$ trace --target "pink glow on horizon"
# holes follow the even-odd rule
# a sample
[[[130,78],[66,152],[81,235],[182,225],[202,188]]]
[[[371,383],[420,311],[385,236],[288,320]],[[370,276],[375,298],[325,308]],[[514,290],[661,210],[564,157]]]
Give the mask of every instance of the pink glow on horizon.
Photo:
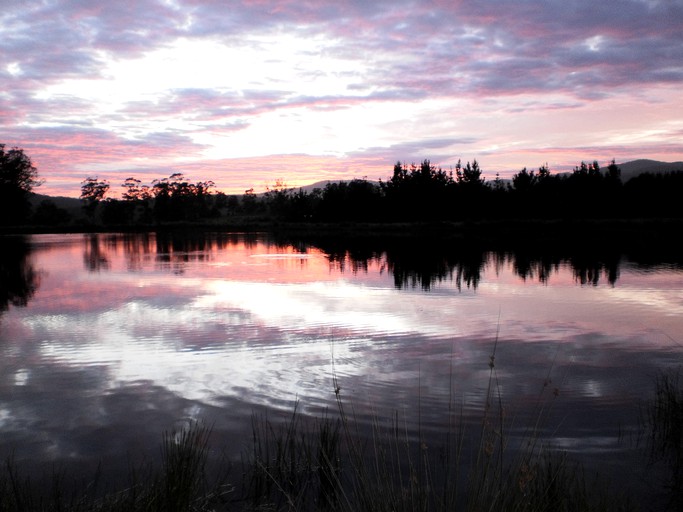
[[[117,4],[87,5],[77,0],[61,0],[29,8],[14,1],[0,13],[0,46],[4,58],[0,73],[0,143],[25,149],[45,181],[38,193],[78,197],[82,180],[89,176],[110,180],[115,197],[121,183],[131,175],[147,183],[180,171],[193,180],[213,180],[220,191],[239,194],[250,188],[260,192],[279,179],[296,188],[326,179],[388,179],[395,161],[418,162],[426,158],[445,169],[476,158],[489,180],[548,163],[552,171],[568,171],[583,160],[624,162],[641,158],[683,162],[683,103],[680,91],[683,80],[683,5],[626,0],[590,4],[573,0],[557,3],[498,0],[486,3],[396,0],[391,2],[246,2],[226,10],[219,1],[190,0],[162,3],[144,0],[125,8]]]

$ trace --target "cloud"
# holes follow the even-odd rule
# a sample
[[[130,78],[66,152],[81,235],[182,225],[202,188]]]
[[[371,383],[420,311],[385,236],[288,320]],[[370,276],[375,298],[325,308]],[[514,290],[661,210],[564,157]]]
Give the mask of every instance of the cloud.
[[[415,35],[402,44],[408,47],[408,56],[417,53],[419,64],[412,69],[422,71],[401,82],[407,87],[416,87],[446,94],[514,94],[548,90],[563,91],[583,97],[587,87],[598,88],[606,93],[613,89],[653,78],[664,69],[674,69],[666,74],[676,81],[683,50],[683,37],[677,30],[675,20],[683,20],[681,8],[649,8],[641,2],[614,2],[589,5],[571,2],[488,2],[484,5],[468,3],[455,4],[451,7],[442,6],[438,16],[431,18],[423,11],[421,20],[426,29],[410,32]],[[389,72],[388,80],[395,81],[397,76],[405,77],[405,71],[400,66]],[[435,24],[427,31],[430,22]]]
[[[168,165],[168,161],[190,159],[200,154],[202,147],[194,143],[184,135],[166,132],[158,133],[149,133],[138,139],[126,139],[118,137],[107,130],[66,125],[57,127],[29,128],[17,131],[12,139],[7,142],[9,146],[19,145],[30,156],[40,175],[47,183],[38,192],[75,196],[80,193],[80,182],[88,176],[98,176],[102,179],[108,179],[116,186],[131,174],[152,179],[168,176],[173,167]]]
[[[655,78],[668,75],[679,80],[683,36],[678,29],[683,18],[683,7],[680,2],[651,3],[632,0],[594,4],[582,2],[518,2],[504,1],[475,4],[464,2],[423,2],[417,5],[407,2],[339,2],[247,2],[227,9],[223,2],[194,1],[161,3],[147,0],[130,5],[119,3],[93,4],[87,1],[51,1],[31,10],[11,9],[3,17],[4,50],[10,54],[7,61],[19,63],[26,76],[39,79],[81,75],[97,76],[104,54],[129,59],[181,38],[217,38],[225,42],[254,44],[253,36],[314,35],[323,34],[336,41],[326,54],[371,62],[388,81],[409,89],[472,91],[485,84],[499,83],[495,90],[501,91],[506,73],[498,73],[496,64],[537,74],[549,69],[566,76],[586,66],[607,65],[605,76],[596,82],[602,86],[615,85],[615,75],[609,71],[628,64]],[[618,73],[618,84],[638,82],[643,78],[631,73]],[[511,93],[528,84],[509,80]],[[317,48],[310,47],[310,56],[317,55]],[[470,80],[457,80],[459,73]]]
[[[658,109],[659,122],[650,114],[641,115],[647,125],[665,124],[683,114],[672,92],[683,81],[683,1],[618,0],[611,2],[493,0],[489,2],[435,1],[247,1],[227,4],[217,0],[143,0],[132,3],[51,0],[30,4],[8,0],[0,14],[0,134],[4,142],[32,148],[44,171],[67,177],[71,169],[105,169],[104,161],[130,169],[150,167],[174,168],[192,158],[197,163],[226,159],[274,158],[287,153],[316,162],[325,155],[337,170],[345,157],[364,155],[355,165],[415,156],[450,159],[454,153],[476,151],[486,155],[538,138],[539,147],[588,147],[580,134],[565,145],[546,138],[567,138],[563,115],[570,109],[584,117],[621,116],[625,108],[644,113],[654,103],[668,104],[668,109]],[[452,149],[424,146],[423,140],[459,140]],[[649,140],[646,145],[622,144],[630,152],[647,151],[659,145]],[[529,128],[540,112],[549,113],[541,128]],[[592,127],[592,139],[614,136]],[[661,148],[675,147],[668,139],[661,141]],[[446,121],[455,115],[463,119],[460,124]]]
[[[419,163],[425,159],[430,160],[432,164],[447,169],[457,163],[459,159],[468,160],[467,155],[458,155],[458,149],[467,146],[477,143],[479,139],[475,137],[464,137],[460,138],[442,138],[417,140],[394,144],[387,147],[375,147],[367,148],[351,153],[348,157],[364,162],[368,165],[382,163],[382,167],[378,169],[381,173],[376,178],[384,179],[390,177],[394,163],[398,161],[406,164]]]

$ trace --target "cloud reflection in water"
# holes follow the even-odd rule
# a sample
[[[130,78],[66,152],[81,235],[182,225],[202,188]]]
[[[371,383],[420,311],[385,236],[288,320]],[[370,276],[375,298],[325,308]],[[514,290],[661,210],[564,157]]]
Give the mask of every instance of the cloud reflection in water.
[[[256,409],[290,411],[297,399],[305,412],[334,407],[333,370],[338,375],[343,395],[361,418],[420,406],[424,429],[439,430],[450,393],[450,381],[466,415],[480,412],[494,337],[500,332],[496,363],[502,396],[523,422],[549,373],[560,394],[557,401],[557,446],[578,446],[578,452],[594,452],[597,446],[618,450],[617,422],[623,430],[636,421],[631,405],[647,392],[656,369],[680,363],[681,347],[670,340],[683,330],[683,274],[674,270],[646,275],[622,266],[618,282],[581,287],[571,266],[561,264],[541,281],[518,275],[513,260],[484,255],[474,287],[444,277],[425,287],[398,286],[381,251],[372,251],[362,265],[339,266],[340,260],[315,247],[296,248],[257,238],[211,237],[198,241],[141,239],[134,237],[83,237],[79,234],[53,244],[34,236],[31,264],[42,273],[42,280],[25,307],[10,307],[0,320],[0,428],[3,434],[2,453],[16,445],[38,460],[112,457],[134,447],[156,446],[158,434],[184,416],[204,416],[216,421],[218,431],[236,432],[248,425],[250,412]],[[95,269],[82,255],[95,250],[109,265]],[[580,424],[586,416],[595,419],[595,425]]]

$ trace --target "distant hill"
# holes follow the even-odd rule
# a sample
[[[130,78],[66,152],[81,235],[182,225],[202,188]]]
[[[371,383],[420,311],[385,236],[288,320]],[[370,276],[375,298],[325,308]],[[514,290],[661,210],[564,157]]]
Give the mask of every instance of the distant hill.
[[[82,204],[80,199],[71,197],[59,196],[52,196],[41,194],[33,193],[31,196],[30,200],[33,206],[40,204],[43,200],[49,200],[55,203],[58,207],[66,209],[73,208],[80,208]]]
[[[658,174],[676,171],[683,171],[683,162],[666,162],[644,159],[640,159],[619,164],[618,165],[621,170],[622,182],[625,182],[641,174],[646,173]]]
[[[308,193],[309,193],[316,189],[320,189],[323,190],[328,184],[333,183],[347,183],[353,180],[322,180],[324,181],[319,181],[312,184],[299,187],[303,190]],[[368,180],[364,180],[373,184],[378,185],[379,183],[378,181]],[[298,191],[298,188],[294,189]]]
[[[66,210],[70,215],[79,215],[82,210],[82,203],[80,199],[60,196],[51,196],[33,193],[30,198],[31,205],[35,209],[41,202],[46,200],[51,201],[59,208]]]
[[[341,179],[339,180],[324,180],[313,183],[308,185],[304,185],[299,187],[285,187],[288,189],[296,192],[300,189],[307,193],[310,193],[317,189],[323,190],[328,184],[333,183],[347,183],[353,180],[345,180]],[[370,183],[377,185],[379,185],[379,181],[369,180],[364,180]],[[255,195],[263,195],[264,193],[262,192]]]
[[[319,181],[312,184],[307,185],[300,187],[303,190],[308,193],[309,193],[316,189],[321,189],[321,190],[325,188],[327,184],[331,183],[335,183],[343,181],[350,181],[348,180],[322,180],[324,181]]]

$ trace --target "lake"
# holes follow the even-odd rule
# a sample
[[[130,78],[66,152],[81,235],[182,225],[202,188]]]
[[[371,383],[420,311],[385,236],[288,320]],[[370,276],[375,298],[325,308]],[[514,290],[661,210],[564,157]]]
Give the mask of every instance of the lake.
[[[459,421],[474,424],[481,419],[493,358],[496,394],[511,421],[510,437],[521,436],[543,409],[544,442],[642,497],[655,492],[642,476],[650,470],[641,437],[643,411],[654,396],[654,380],[662,370],[680,367],[683,356],[683,267],[677,255],[634,257],[615,251],[600,254],[499,251],[414,239],[347,241],[331,237],[314,243],[259,234],[80,234],[3,237],[0,268],[0,458],[12,457],[27,472],[58,466],[88,473],[101,461],[108,470],[125,472],[132,462],[157,458],[162,433],[190,419],[202,419],[213,426],[212,442],[223,455],[236,461],[249,447],[253,414],[286,419],[296,407],[303,416],[335,415],[338,395],[361,426],[400,412],[410,433],[437,440],[449,418],[449,404],[456,404]]]

